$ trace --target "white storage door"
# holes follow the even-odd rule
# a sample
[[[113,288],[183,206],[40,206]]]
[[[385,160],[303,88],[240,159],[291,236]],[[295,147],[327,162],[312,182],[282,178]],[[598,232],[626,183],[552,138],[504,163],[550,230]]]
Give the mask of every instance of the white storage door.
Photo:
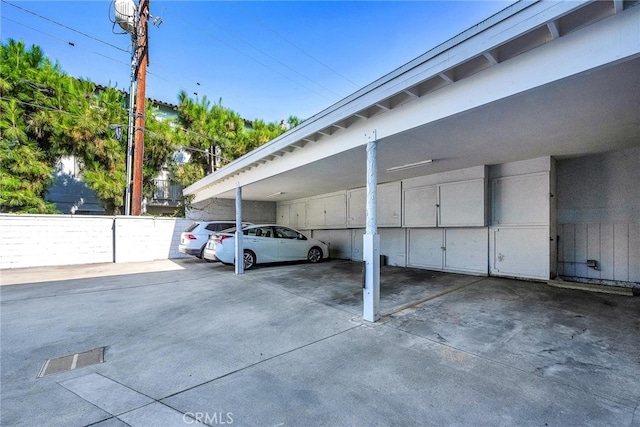
[[[309,207],[307,215],[307,219],[308,227],[312,229],[315,228],[324,228],[325,222],[325,212],[324,199],[319,198],[317,199],[310,199],[308,203],[309,203]]]
[[[438,226],[446,227],[457,226],[485,226],[485,184],[483,179],[466,181],[449,183],[439,185],[439,215]]]
[[[293,228],[300,229],[306,228],[306,203],[302,202],[298,202],[290,205],[290,210],[289,215],[290,219],[289,222],[289,226]]]
[[[445,234],[445,250],[444,255],[445,259],[444,270],[486,274],[488,273],[488,228],[461,228],[459,229],[446,229]]]
[[[493,219],[493,225],[548,225],[550,221],[549,187],[549,173],[536,174],[501,178],[492,181]]]
[[[408,229],[408,266],[442,270],[443,262],[443,236],[444,230],[440,229]]]
[[[549,228],[514,228],[500,227],[491,229],[491,274],[505,276],[549,280]]]
[[[325,220],[325,226],[332,228],[346,228],[346,193],[335,195],[324,198]]]
[[[377,221],[379,227],[401,227],[401,210],[402,198],[400,181],[391,183],[381,184],[378,186],[377,201]]]
[[[437,227],[436,219],[437,199],[437,186],[432,186],[426,186],[407,189],[403,192],[403,227]]]
[[[277,207],[277,223],[281,225],[288,226],[290,226],[290,205],[288,204],[278,204]]]
[[[349,190],[347,194],[348,204],[347,227],[364,227],[366,222],[366,188],[358,188],[360,189]]]

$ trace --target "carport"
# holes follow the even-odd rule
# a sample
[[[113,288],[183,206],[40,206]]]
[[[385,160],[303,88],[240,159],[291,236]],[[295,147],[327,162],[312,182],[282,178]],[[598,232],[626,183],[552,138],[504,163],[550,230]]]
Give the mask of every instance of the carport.
[[[364,320],[375,321],[379,315],[380,253],[392,265],[471,274],[546,280],[561,278],[600,284],[633,287],[640,283],[640,180],[636,167],[640,157],[640,8],[636,2],[612,1],[518,2],[358,91],[277,138],[185,189],[185,194],[194,196],[194,207],[215,204],[217,213],[227,208],[239,220],[250,220],[255,211],[267,212],[268,219],[308,231],[331,244],[332,257],[365,260]]]

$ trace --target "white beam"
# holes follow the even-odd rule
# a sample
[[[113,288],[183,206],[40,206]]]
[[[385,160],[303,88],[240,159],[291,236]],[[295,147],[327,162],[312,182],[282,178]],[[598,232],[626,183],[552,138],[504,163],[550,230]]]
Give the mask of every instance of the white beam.
[[[616,14],[622,12],[624,8],[624,4],[623,0],[613,0],[614,9]]]
[[[418,98],[420,97],[419,90],[417,86],[415,86],[404,90],[404,94],[405,93],[411,96],[411,97]]]
[[[291,145],[291,147],[293,147],[296,149],[304,148],[307,144],[308,143],[306,139],[302,140],[301,140]]]
[[[557,21],[552,21],[547,23],[547,27],[553,39],[558,39],[560,36],[560,32],[559,28],[558,23]]]
[[[386,100],[381,102],[375,103],[375,107],[376,106],[386,111],[388,111],[392,109],[390,105],[390,101],[388,100]]]
[[[444,72],[442,73],[440,73],[439,76],[441,78],[446,82],[449,84],[455,83],[454,82],[454,80],[447,74],[449,73]]]
[[[498,58],[492,52],[486,51],[488,52],[484,52],[483,56],[488,60],[491,65],[497,65],[498,63]]]

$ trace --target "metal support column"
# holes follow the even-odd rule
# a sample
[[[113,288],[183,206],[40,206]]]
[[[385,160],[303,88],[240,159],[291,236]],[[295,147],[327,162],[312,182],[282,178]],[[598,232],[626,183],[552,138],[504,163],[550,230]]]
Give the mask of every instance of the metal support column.
[[[376,322],[379,318],[380,284],[380,239],[377,229],[377,149],[376,132],[374,131],[365,135],[367,143],[366,147],[367,159],[367,185],[366,189],[367,193],[366,206],[366,230],[363,240],[363,257],[365,264],[365,280],[363,292],[363,319],[370,322]]]
[[[235,201],[236,215],[236,227],[235,250],[235,275],[244,274],[244,267],[243,244],[242,240],[243,236],[242,229],[242,187],[238,185],[236,188],[236,197]]]

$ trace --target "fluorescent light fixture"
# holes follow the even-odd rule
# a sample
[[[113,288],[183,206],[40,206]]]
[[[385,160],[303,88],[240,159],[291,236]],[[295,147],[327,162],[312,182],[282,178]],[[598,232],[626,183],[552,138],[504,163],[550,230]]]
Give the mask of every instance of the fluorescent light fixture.
[[[408,164],[389,168],[385,171],[389,172],[387,173],[392,172],[399,171],[413,168],[418,167],[432,163],[434,161],[431,159],[430,159],[422,161]]]
[[[280,195],[284,194],[282,193],[284,192],[276,192],[272,194],[266,196],[267,198],[274,197]]]

